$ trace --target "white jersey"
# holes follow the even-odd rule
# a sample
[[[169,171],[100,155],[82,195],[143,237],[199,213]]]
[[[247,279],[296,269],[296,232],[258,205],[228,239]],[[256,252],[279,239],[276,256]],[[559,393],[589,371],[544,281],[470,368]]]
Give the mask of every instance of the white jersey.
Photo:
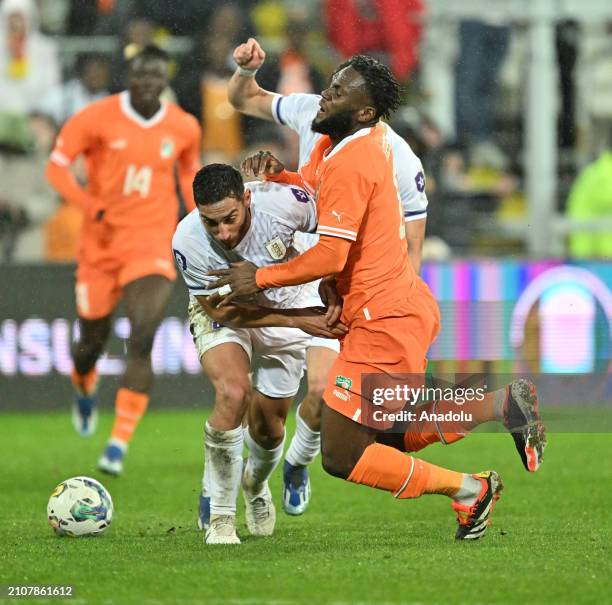
[[[425,177],[421,161],[412,150],[406,141],[399,136],[391,127],[386,124],[387,135],[393,154],[395,174],[406,221],[417,220],[426,217],[428,201],[425,191]],[[288,126],[299,135],[299,163],[300,167],[307,161],[317,140],[322,135],[312,132],[311,124],[319,109],[320,96],[313,94],[295,93],[286,96],[276,95],[272,102],[272,114],[277,123]]]
[[[246,260],[258,266],[267,266],[288,261],[299,255],[293,244],[295,231],[314,231],[317,222],[315,202],[301,187],[269,182],[252,182],[245,185],[251,192],[251,225],[243,238],[234,249],[226,249],[207,233],[196,208],[179,223],[173,238],[173,250],[176,262],[191,296],[198,295],[208,296],[217,291],[209,287],[216,278],[207,276],[208,271],[229,268],[230,263]],[[301,308],[321,304],[312,283],[294,286],[268,289],[257,295],[256,302],[263,306],[274,308]]]

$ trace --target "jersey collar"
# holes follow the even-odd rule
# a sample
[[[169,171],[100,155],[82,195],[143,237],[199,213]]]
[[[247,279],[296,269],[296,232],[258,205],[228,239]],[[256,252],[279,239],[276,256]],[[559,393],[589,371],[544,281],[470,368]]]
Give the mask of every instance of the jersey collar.
[[[327,161],[337,153],[343,148],[350,142],[358,138],[366,136],[372,131],[372,127],[364,128],[359,130],[355,133],[345,138],[335,147],[332,150],[329,154],[323,154],[323,160]]]
[[[135,122],[140,126],[144,128],[150,128],[156,125],[165,117],[167,110],[167,103],[165,100],[161,100],[161,104],[160,108],[151,118],[147,119],[143,117],[135,111],[130,102],[129,91],[126,90],[120,93],[120,106],[123,113],[130,119]]]

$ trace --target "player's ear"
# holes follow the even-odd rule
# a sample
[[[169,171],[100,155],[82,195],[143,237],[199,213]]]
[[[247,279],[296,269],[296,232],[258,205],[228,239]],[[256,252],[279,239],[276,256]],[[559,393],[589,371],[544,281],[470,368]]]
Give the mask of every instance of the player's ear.
[[[357,115],[357,119],[359,123],[366,123],[374,121],[377,117],[377,113],[375,108],[371,106],[366,106],[360,110]]]
[[[243,203],[246,208],[249,208],[251,204],[251,195],[252,193],[250,189],[246,188],[245,189],[244,194],[242,200],[243,198]]]

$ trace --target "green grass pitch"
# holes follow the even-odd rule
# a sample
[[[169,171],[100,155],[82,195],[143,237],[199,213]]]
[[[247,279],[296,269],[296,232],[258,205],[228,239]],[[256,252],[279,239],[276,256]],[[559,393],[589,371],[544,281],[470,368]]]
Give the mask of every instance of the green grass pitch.
[[[142,421],[127,460],[125,475],[117,480],[100,475],[94,465],[111,424],[111,415],[102,415],[98,435],[86,441],[72,431],[68,414],[0,414],[1,487],[0,492],[0,584],[70,584],[76,587],[72,603],[206,605],[372,604],[597,603],[610,602],[612,570],[610,492],[612,481],[612,440],[605,434],[550,434],[544,465],[534,476],[525,472],[507,434],[475,434],[452,446],[433,446],[423,452],[423,459],[456,469],[474,472],[491,468],[500,472],[506,486],[486,538],[473,544],[454,542],[455,520],[447,498],[428,495],[416,501],[394,501],[388,494],[351,485],[325,475],[318,459],[312,467],[313,501],[303,517],[289,518],[280,509],[280,473],[276,472],[271,483],[279,512],[275,537],[254,539],[247,537],[241,500],[239,511],[241,547],[205,547],[195,524],[201,472],[203,411],[153,411]],[[56,538],[46,521],[46,502],[55,484],[69,477],[84,474],[99,478],[112,493],[116,518],[105,536],[91,539]]]

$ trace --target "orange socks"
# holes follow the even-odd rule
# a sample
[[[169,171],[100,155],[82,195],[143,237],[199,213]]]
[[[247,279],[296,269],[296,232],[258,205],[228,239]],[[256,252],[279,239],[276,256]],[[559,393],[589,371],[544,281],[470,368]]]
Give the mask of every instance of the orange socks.
[[[91,395],[97,390],[98,376],[95,367],[84,375],[78,374],[74,368],[72,370],[71,377],[72,383],[76,391],[81,395]]]
[[[445,469],[406,455],[391,447],[375,443],[366,448],[348,478],[351,482],[364,485],[391,492],[397,499],[416,498],[424,494],[441,494],[453,497],[461,487],[464,474]]]
[[[409,431],[404,434],[404,444],[406,452],[416,452],[433,443],[440,442],[446,445],[453,443],[463,438],[477,426],[485,422],[496,420],[501,420],[500,410],[502,410],[506,389],[496,391],[485,394],[482,400],[467,401],[462,404],[452,401],[441,401],[433,402],[415,408],[417,419],[410,423]],[[431,416],[445,415],[449,413],[454,414],[463,413],[463,418],[459,419],[438,420]],[[421,417],[426,414],[426,418]]]
[[[130,442],[133,434],[148,406],[149,400],[149,395],[144,393],[137,392],[126,388],[120,388],[117,393],[115,407],[116,414],[111,436],[112,439],[126,444]]]

